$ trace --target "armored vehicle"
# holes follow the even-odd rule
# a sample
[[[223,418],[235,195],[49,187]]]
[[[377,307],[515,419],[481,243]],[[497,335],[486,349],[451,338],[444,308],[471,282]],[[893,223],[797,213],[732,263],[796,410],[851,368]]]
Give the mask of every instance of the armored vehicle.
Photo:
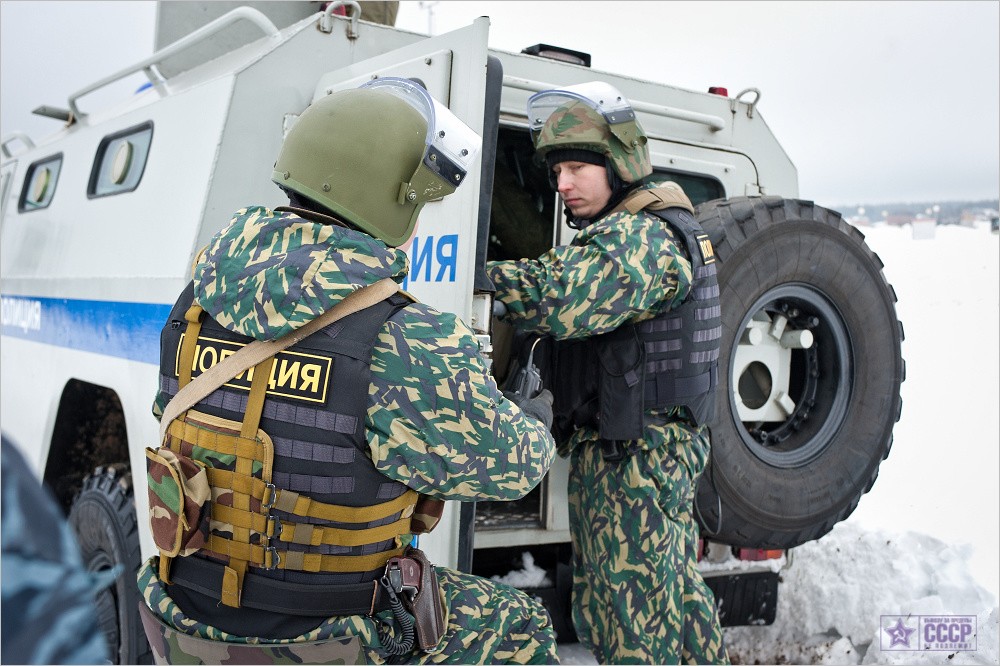
[[[900,408],[902,328],[879,259],[840,214],[799,197],[796,168],[761,116],[759,91],[689,90],[590,68],[587,54],[540,44],[515,54],[489,48],[489,17],[434,38],[360,18],[358,4],[301,2],[238,7],[212,20],[206,12],[230,3],[161,3],[161,25],[178,31],[151,55],[72,94],[63,108],[43,106],[36,112],[59,119],[60,129],[42,140],[15,133],[2,139],[2,425],[63,504],[93,570],[123,564],[129,573],[155,551],[148,529],[144,447],[157,445],[157,423],[150,410],[158,382],[159,335],[173,302],[189,280],[194,256],[242,206],[286,204],[271,180],[271,168],[285,132],[313,99],[384,75],[414,79],[484,137],[482,154],[456,195],[426,205],[406,249],[412,264],[405,288],[423,301],[464,318],[492,354],[496,378],[502,382],[523,355],[492,315],[492,290],[483,268],[487,259],[535,257],[572,236],[545,171],[533,162],[525,102],[533,92],[597,80],[609,81],[630,99],[649,138],[656,178],[678,182],[691,198],[718,254],[723,323],[718,415],[712,425],[713,454],[696,495],[705,576],[720,603],[724,625],[773,621],[779,571],[795,546],[820,537],[853,511],[889,451]],[[440,526],[420,543],[433,562],[489,576],[519,567],[525,552],[550,575],[537,593],[547,602],[562,640],[573,637],[567,619],[570,546],[566,500],[567,464],[560,459],[533,493],[515,503],[448,504]],[[117,662],[134,663],[149,653],[138,623],[135,579],[127,573],[99,599],[101,617]],[[145,73],[149,84],[109,108],[89,108],[87,96],[135,73]],[[167,14],[186,7],[203,13],[187,35]]]

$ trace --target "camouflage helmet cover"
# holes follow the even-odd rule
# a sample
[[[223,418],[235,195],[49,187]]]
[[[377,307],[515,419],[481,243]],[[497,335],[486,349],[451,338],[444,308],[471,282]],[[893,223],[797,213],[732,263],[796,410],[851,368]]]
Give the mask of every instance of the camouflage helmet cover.
[[[593,82],[563,89],[544,91],[533,95],[528,102],[528,116],[536,151],[536,159],[542,162],[550,151],[562,149],[579,149],[591,151],[606,156],[617,175],[626,183],[635,182],[653,173],[645,134],[628,100],[612,86],[603,82]]]

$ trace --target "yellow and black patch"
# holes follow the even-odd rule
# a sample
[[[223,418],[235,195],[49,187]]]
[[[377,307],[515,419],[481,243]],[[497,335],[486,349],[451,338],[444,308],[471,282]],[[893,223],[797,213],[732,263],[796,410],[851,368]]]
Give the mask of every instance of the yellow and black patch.
[[[699,234],[695,236],[702,256],[702,261],[704,265],[714,263],[716,259],[713,246],[709,237],[707,234]]]
[[[325,403],[333,358],[286,350],[278,353],[273,364],[267,390],[268,395],[285,397],[308,402]],[[192,366],[192,379],[238,351],[245,344],[213,338],[198,336]],[[230,381],[225,386],[249,391],[255,369],[251,367]],[[179,358],[185,334],[182,334],[178,343],[174,370],[175,376],[179,376]]]

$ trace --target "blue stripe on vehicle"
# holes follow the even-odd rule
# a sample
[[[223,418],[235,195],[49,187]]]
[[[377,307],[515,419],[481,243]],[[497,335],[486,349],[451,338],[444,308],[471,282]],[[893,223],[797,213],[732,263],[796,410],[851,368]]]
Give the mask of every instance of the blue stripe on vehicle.
[[[12,296],[3,295],[2,300],[2,335],[151,364],[159,364],[159,333],[170,314],[171,305],[159,304]]]

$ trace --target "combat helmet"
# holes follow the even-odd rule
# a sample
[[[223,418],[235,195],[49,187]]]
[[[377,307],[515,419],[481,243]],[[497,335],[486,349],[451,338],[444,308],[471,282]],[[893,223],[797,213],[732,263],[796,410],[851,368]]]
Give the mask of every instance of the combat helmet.
[[[622,93],[608,83],[596,81],[563,88],[539,92],[529,98],[527,106],[528,119],[538,161],[544,163],[548,154],[558,150],[585,150],[605,156],[612,188],[616,190],[613,175],[626,185],[639,181],[653,172],[645,134],[636,118],[632,106]]]
[[[325,207],[351,225],[396,247],[410,237],[423,204],[452,194],[463,181],[481,146],[481,138],[418,84],[408,79],[388,77],[373,80],[357,88],[334,92],[313,102],[300,116],[285,137],[271,177],[274,182]]]

